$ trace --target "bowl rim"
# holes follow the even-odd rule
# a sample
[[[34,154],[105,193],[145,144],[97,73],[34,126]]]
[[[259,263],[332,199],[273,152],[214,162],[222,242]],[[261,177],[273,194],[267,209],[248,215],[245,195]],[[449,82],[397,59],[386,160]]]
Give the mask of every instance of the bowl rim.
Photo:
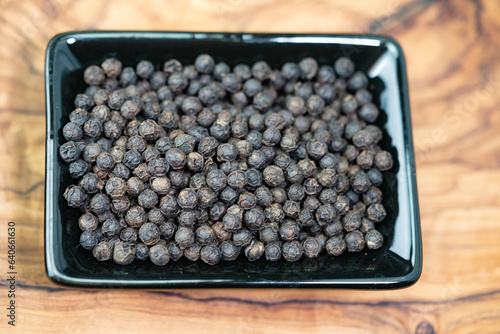
[[[399,43],[391,37],[371,34],[282,33],[263,33],[203,32],[157,31],[94,31],[70,31],[57,34],[48,42],[45,58],[46,138],[45,148],[46,152],[46,169],[44,207],[44,239],[45,267],[47,276],[55,283],[72,286],[100,288],[193,288],[283,288],[287,287],[326,288],[381,289],[393,289],[407,287],[416,283],[421,276],[423,259],[421,230],[417,188],[412,130],[406,64],[403,50]],[[414,249],[413,269],[403,276],[391,277],[357,278],[349,279],[328,279],[301,281],[234,281],[230,279],[206,280],[164,280],[156,279],[150,280],[94,279],[74,277],[66,274],[59,268],[55,258],[57,247],[52,236],[54,225],[52,206],[48,205],[47,201],[54,196],[53,177],[53,170],[57,160],[53,153],[54,144],[53,133],[56,129],[51,129],[51,120],[54,113],[54,107],[52,99],[52,66],[55,48],[60,41],[71,37],[114,38],[163,38],[183,35],[217,38],[243,39],[294,38],[322,39],[327,38],[340,44],[353,45],[364,45],[374,41],[383,42],[391,46],[398,54],[397,66],[400,73],[400,89],[399,94],[405,129],[404,138],[406,146],[405,154],[408,167],[408,192],[411,205],[411,213],[412,245]]]

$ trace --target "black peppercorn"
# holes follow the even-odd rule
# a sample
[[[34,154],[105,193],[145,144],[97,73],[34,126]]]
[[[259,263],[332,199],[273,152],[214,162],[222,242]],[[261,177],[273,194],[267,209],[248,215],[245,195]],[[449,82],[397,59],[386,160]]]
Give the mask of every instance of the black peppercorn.
[[[213,72],[215,66],[215,62],[213,58],[209,55],[207,54],[200,54],[195,60],[194,65],[196,69],[199,73],[205,73],[205,74]]]
[[[350,183],[349,179],[346,175],[342,174],[340,174],[339,176],[338,174],[337,181],[335,186],[335,190],[340,194],[342,194],[348,191],[349,189]],[[364,178],[360,179],[363,180],[363,179]],[[363,187],[365,186],[364,184]]]
[[[77,108],[71,112],[69,116],[70,122],[71,122],[81,127],[82,126],[83,126],[85,122],[90,118],[89,114],[86,110],[79,108]]]
[[[183,70],[183,67],[180,61],[176,59],[170,59],[165,62],[163,66],[163,71],[168,74],[171,74],[175,72],[179,72]],[[187,68],[186,66],[185,71]]]
[[[180,211],[177,217],[177,221],[181,226],[188,227],[193,227],[196,223],[198,219],[199,215],[199,211],[195,210],[187,209],[185,209]]]
[[[169,252],[170,258],[170,259],[174,261],[178,261],[183,255],[183,251],[175,242],[171,242],[167,244],[167,248]]]
[[[223,218],[224,229],[229,232],[234,233],[232,232],[237,232],[242,226],[242,219],[239,215],[233,214],[232,214],[228,212]]]
[[[184,251],[184,257],[191,261],[196,261],[200,258],[200,254],[202,246],[196,242],[191,245],[185,248]]]
[[[104,73],[102,69],[98,66],[94,65],[90,65],[92,66],[87,67],[84,72],[84,81],[89,85],[93,85],[97,86],[101,84],[101,83],[104,79]]]
[[[352,210],[353,211],[349,211],[343,216],[342,221],[343,226],[346,232],[350,232],[358,229],[361,225],[361,221],[362,217],[359,213]]]
[[[321,114],[325,106],[325,101],[320,96],[316,95],[313,95],[309,96],[306,102],[306,105],[308,113],[312,116],[317,116]]]
[[[162,238],[166,240],[170,239],[174,234],[176,229],[176,225],[171,221],[167,221],[169,222],[163,222],[159,224],[158,225],[159,232],[161,237]]]
[[[104,123],[110,120],[110,110],[107,106],[103,105],[96,105],[92,110],[91,114],[91,118],[94,118],[102,123]]]
[[[353,143],[357,148],[361,149],[365,149],[367,148],[375,142],[375,137],[374,139],[373,134],[365,129],[364,129],[355,133],[352,138]]]
[[[75,179],[79,179],[80,178],[88,172],[89,168],[89,164],[86,162],[80,159],[77,160],[69,164],[69,172],[71,177]]]
[[[314,58],[308,57],[301,60],[298,65],[299,65],[300,74],[302,78],[302,79],[311,80],[316,74],[318,70],[318,64]]]
[[[238,205],[243,209],[245,210],[249,210],[255,207],[257,203],[257,200],[255,195],[247,191],[245,191],[239,195],[238,201]]]
[[[260,240],[265,243],[268,243],[276,241],[280,238],[278,232],[279,228],[277,224],[273,223],[269,224],[266,224],[259,232],[259,240]]]
[[[262,141],[264,145],[273,146],[279,143],[280,143],[281,139],[282,139],[280,130],[279,130],[275,127],[268,127],[263,133]]]
[[[115,58],[107,58],[101,63],[101,67],[103,70],[106,76],[110,78],[115,78],[119,76],[122,70],[122,62]]]
[[[167,160],[168,159],[160,158],[154,158],[148,162],[147,167],[148,172],[151,176],[158,177],[164,177],[166,176],[168,171],[169,171],[169,164]]]
[[[389,152],[382,150],[380,150],[375,154],[374,161],[375,166],[381,171],[385,171],[391,169],[393,165],[393,160],[392,156]]]
[[[265,168],[263,172],[263,180],[269,185],[275,187],[280,186],[285,180],[284,174],[282,169],[277,166],[273,165]]]
[[[367,218],[375,222],[379,222],[383,220],[386,216],[386,212],[384,207],[383,205],[379,203],[375,203],[375,204],[370,205],[367,210]]]
[[[206,245],[210,244],[215,241],[215,234],[212,228],[206,225],[200,225],[202,226],[198,227],[195,233],[196,242],[200,244],[201,245]]]
[[[109,197],[103,194],[96,194],[95,196],[91,198],[89,206],[90,210],[96,214],[101,214],[110,210],[110,202]]]
[[[217,243],[218,242],[223,242],[231,239],[232,233],[229,232],[225,230],[224,225],[222,222],[216,222],[212,227],[213,230],[215,234]]]
[[[337,74],[342,77],[347,77],[351,76],[354,72],[354,68],[355,68],[354,64],[349,58],[345,57],[341,57],[335,61],[334,67]]]
[[[193,245],[195,240],[195,236],[193,230],[190,228],[184,227],[180,227],[175,234],[175,240],[181,249],[184,249]]]
[[[353,190],[359,193],[362,193],[369,189],[371,185],[371,183],[366,173],[359,171],[353,178],[351,182],[351,183]]]
[[[118,236],[121,230],[121,227],[117,219],[111,217],[103,222],[103,224],[101,228],[102,234],[106,237],[111,237]]]
[[[308,258],[316,258],[319,254],[321,250],[321,246],[317,238],[311,237],[309,237],[302,241],[302,246],[304,255]]]
[[[370,249],[377,249],[381,247],[383,243],[383,235],[378,231],[374,229],[371,229],[366,233],[365,238],[366,246]]]
[[[268,111],[272,106],[274,102],[274,98],[268,90],[264,90],[260,92],[259,92],[254,96],[253,101],[253,107],[258,110],[262,112]]]
[[[125,227],[120,233],[120,238],[122,241],[134,244],[137,242],[138,237],[138,233],[136,228],[130,227]]]
[[[343,232],[344,228],[341,222],[337,220],[334,221],[329,223],[324,226],[323,230],[326,236],[330,237],[339,235]]]
[[[343,215],[346,214],[349,209],[350,203],[349,197],[340,195],[340,196],[337,197],[337,201],[335,202],[334,207],[337,212],[339,215]]]
[[[255,261],[257,260],[264,254],[265,248],[263,243],[255,239],[253,239],[249,246],[248,246],[244,249],[244,253],[246,257],[247,257],[249,261]]]
[[[249,229],[254,230],[260,230],[264,224],[265,218],[263,211],[260,207],[256,207],[254,208],[249,210],[245,212],[244,216],[244,220],[245,224]]]
[[[294,221],[292,220],[287,220],[280,226],[279,233],[282,240],[290,241],[295,240],[297,239],[299,235],[300,229],[299,225]]]
[[[281,257],[282,252],[281,251],[281,246],[279,242],[271,242],[273,243],[268,243],[265,247],[265,254],[266,260],[271,261],[278,261]]]
[[[203,262],[210,265],[216,265],[219,261],[221,257],[221,252],[217,246],[212,244],[211,245],[207,245],[202,247],[200,253],[200,257]]]
[[[105,190],[106,188],[106,193],[113,198],[121,197],[125,195],[127,188],[125,181],[123,179],[116,177],[111,177],[106,183]]]
[[[374,104],[370,103],[366,103],[359,109],[358,113],[360,117],[364,120],[369,123],[372,123],[376,121],[379,115],[379,111],[377,107]]]
[[[371,183],[375,186],[379,186],[382,184],[383,180],[383,174],[377,169],[371,168],[371,169],[367,171],[368,178],[370,179]]]
[[[150,180],[150,183],[151,189],[159,195],[166,195],[171,186],[171,184],[170,180],[166,177],[155,177]]]
[[[300,212],[300,207],[299,203],[291,200],[288,200],[284,203],[283,210],[285,214],[285,215],[291,218],[297,218]]]
[[[71,141],[76,141],[80,140],[83,136],[84,132],[81,126],[78,125],[72,122],[68,122],[63,128],[63,135],[66,140]]]
[[[113,255],[113,259],[117,264],[122,265],[127,265],[131,263],[132,263],[135,258],[135,249],[131,243],[119,241],[115,243],[114,248]]]
[[[94,231],[98,226],[99,221],[98,223],[97,217],[92,214],[87,212],[80,217],[78,222],[79,226],[79,228],[83,231]]]
[[[231,261],[235,260],[238,256],[240,252],[239,248],[231,241],[225,241],[221,243],[219,247],[220,251],[221,259],[227,261]]]
[[[167,247],[162,245],[156,245],[152,247],[151,247],[149,251],[149,259],[150,257],[152,263],[158,266],[164,266],[168,263],[170,259],[170,255]]]
[[[127,167],[132,170],[136,168],[142,163],[143,159],[143,158],[140,152],[136,150],[128,150],[124,155],[123,160],[123,164]]]
[[[326,204],[332,204],[336,202],[337,196],[337,192],[332,188],[324,188],[320,193],[318,197],[321,203]]]
[[[139,229],[138,235],[140,239],[144,244],[149,245],[153,245],[157,243],[160,239],[160,231],[157,225],[156,225],[152,223],[144,223]]]
[[[374,186],[372,186],[364,193],[363,194],[363,201],[366,205],[370,206],[369,205],[377,203],[381,203],[382,199],[382,191],[378,188]]]
[[[100,190],[104,187],[104,183],[103,182],[96,174],[92,173],[88,173],[83,176],[81,183],[81,186],[87,194],[91,194],[95,193]]]
[[[318,195],[322,188],[321,186],[315,178],[309,178],[305,180],[303,186],[304,190],[307,195]]]
[[[114,247],[108,242],[104,241],[100,241],[93,249],[92,252],[94,257],[99,261],[106,261],[112,259],[113,255],[113,251]]]
[[[74,104],[76,108],[80,108],[85,110],[88,111],[94,106],[94,100],[92,97],[92,96],[84,94],[77,94],[74,101]]]
[[[174,169],[182,169],[185,165],[187,163],[187,159],[185,154],[181,149],[177,148],[170,148],[165,154],[165,159],[170,166]]]
[[[291,241],[288,241],[282,244],[282,255],[287,261],[292,262],[298,261],[302,256],[303,254],[303,250],[302,245],[299,241],[295,240]]]
[[[138,76],[144,79],[148,79],[153,73],[154,71],[154,66],[151,62],[146,60],[142,60],[137,64],[136,68],[136,72]]]
[[[236,147],[232,144],[227,143],[223,144],[218,145],[217,154],[218,161],[232,161],[236,159],[238,153],[237,152]]]
[[[135,249],[136,253],[135,254],[135,258],[141,261],[144,261],[148,259],[149,257],[149,247],[143,243],[139,243],[135,245]]]
[[[233,234],[233,242],[235,246],[240,247],[245,247],[249,245],[251,243],[252,239],[252,234],[246,229],[240,229],[239,231]]]
[[[270,190],[273,197],[273,201],[276,203],[283,205],[285,202],[287,198],[287,196],[286,192],[283,188],[277,187],[275,188],[273,188]]]
[[[307,196],[303,202],[303,208],[311,211],[315,211],[321,204],[321,202],[314,196]]]
[[[85,232],[84,230],[80,237],[80,244],[83,248],[87,250],[91,250],[95,247],[98,242],[98,240],[94,231],[90,231],[86,230]]]
[[[141,192],[138,196],[138,201],[139,205],[146,209],[150,209],[154,207],[158,202],[158,196],[153,190],[149,189],[145,189],[145,190]]]
[[[360,231],[356,230],[353,231],[348,233],[345,237],[345,241],[347,248],[348,252],[358,252],[362,250],[365,246],[365,239],[363,235]]]
[[[338,236],[333,236],[327,240],[326,243],[325,247],[328,254],[332,256],[338,256],[342,254],[346,249],[346,241],[340,237]]]
[[[254,150],[250,155],[247,160],[248,164],[251,168],[260,169],[262,169],[267,166],[267,160],[266,156],[263,152],[259,150]]]
[[[218,169],[217,169],[208,173],[206,177],[206,180],[208,187],[217,192],[223,190],[227,185],[227,177],[223,171]]]
[[[273,203],[265,208],[264,213],[266,219],[272,222],[280,222],[284,219],[285,214],[281,205],[277,203]]]
[[[147,222],[147,214],[142,206],[134,206],[127,210],[127,211],[125,215],[125,220],[129,226],[134,227],[139,227],[143,224]]]
[[[128,179],[126,183],[127,191],[131,196],[138,196],[145,188],[144,183],[137,177],[130,177],[132,178]]]

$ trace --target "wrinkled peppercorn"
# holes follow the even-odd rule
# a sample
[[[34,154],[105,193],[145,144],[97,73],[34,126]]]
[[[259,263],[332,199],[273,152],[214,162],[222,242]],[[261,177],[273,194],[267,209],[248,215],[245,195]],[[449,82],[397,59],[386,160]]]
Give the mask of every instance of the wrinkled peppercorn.
[[[302,245],[299,241],[295,240],[291,241],[288,241],[282,244],[282,255],[287,261],[292,262],[298,261],[302,256],[303,254],[303,250]]]
[[[157,225],[156,225],[152,223],[144,223],[139,229],[139,230],[138,234],[140,239],[144,244],[149,245],[153,245],[157,243],[160,239],[160,231]]]
[[[177,244],[182,248],[180,249],[185,249],[193,244],[195,240],[195,236],[193,230],[189,228],[185,227],[180,227],[175,234],[175,240]]]
[[[260,241],[253,239],[249,246],[248,246],[244,249],[244,253],[246,257],[247,257],[249,261],[255,261],[259,259],[264,253],[265,249],[264,244]]]
[[[329,255],[334,256],[338,256],[342,254],[346,249],[346,242],[343,238],[336,236],[332,236],[332,237],[328,239],[325,246],[327,251]]]
[[[158,266],[162,266],[166,265],[169,261],[170,259],[170,255],[167,247],[162,245],[155,245],[150,248],[149,253],[149,259],[150,257],[152,263]]]
[[[113,259],[117,264],[122,265],[127,265],[131,263],[132,263],[135,258],[135,249],[132,244],[131,244],[127,242],[119,241],[115,243],[114,248],[113,255]]]
[[[203,246],[200,252],[200,257],[203,262],[210,265],[214,265],[218,263],[221,257],[221,252],[217,246],[210,244],[212,245],[207,245]]]
[[[345,241],[347,249],[350,252],[358,252],[362,250],[364,248],[365,244],[365,240],[363,235],[360,231],[356,230],[353,231],[348,233],[345,237]]]

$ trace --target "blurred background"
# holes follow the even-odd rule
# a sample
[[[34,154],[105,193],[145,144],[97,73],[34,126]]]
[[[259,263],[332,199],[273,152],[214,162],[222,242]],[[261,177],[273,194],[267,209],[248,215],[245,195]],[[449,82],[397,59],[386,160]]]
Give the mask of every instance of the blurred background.
[[[382,332],[387,333],[445,333],[498,332],[500,325],[500,158],[500,117],[497,111],[500,100],[500,22],[500,2],[492,0],[449,0],[313,1],[213,0],[167,1],[27,0],[23,1],[1,0],[0,5],[0,261],[0,305],[7,305],[7,222],[14,221],[17,227],[17,253],[18,279],[16,328],[8,327],[6,316],[1,317],[0,332],[39,333],[143,332],[190,331],[225,333],[337,332],[348,333]],[[44,59],[47,42],[57,33],[73,30],[102,30],[106,29],[192,31],[332,33],[379,34],[393,37],[402,45],[407,60],[424,249],[424,267],[420,281],[410,288],[393,291],[307,290],[198,290],[154,291],[86,290],[57,286],[45,276],[43,249],[44,164],[45,150]]]

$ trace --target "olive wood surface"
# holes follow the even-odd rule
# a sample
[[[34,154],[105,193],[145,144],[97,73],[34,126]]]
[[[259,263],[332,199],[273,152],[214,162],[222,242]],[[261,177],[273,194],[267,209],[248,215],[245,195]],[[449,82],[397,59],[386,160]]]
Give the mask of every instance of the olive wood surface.
[[[500,22],[500,2],[481,0],[436,1],[432,0],[284,1],[202,0],[180,1],[150,1],[0,0],[0,305],[3,310],[0,320],[0,332],[37,333],[145,332],[256,333],[333,333],[469,333],[500,332],[500,116],[495,113],[500,103]],[[76,289],[55,285],[45,276],[43,239],[45,132],[44,76],[45,48],[50,38],[60,31],[102,29],[255,32],[374,33],[392,36],[401,43],[407,59],[423,235],[424,263],[421,279],[413,287],[392,291],[313,290],[280,289],[272,290],[186,290],[164,291]],[[7,326],[7,221],[15,221],[17,228],[17,254],[16,327]]]

